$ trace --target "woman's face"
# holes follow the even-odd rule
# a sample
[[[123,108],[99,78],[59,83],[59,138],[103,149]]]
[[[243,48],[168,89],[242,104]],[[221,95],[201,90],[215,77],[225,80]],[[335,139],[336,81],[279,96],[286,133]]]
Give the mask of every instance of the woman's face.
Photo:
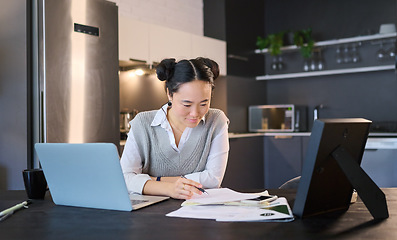
[[[168,94],[168,98],[172,103],[172,107],[169,111],[169,120],[172,121],[172,124],[176,125],[180,128],[188,127],[192,128],[196,127],[204,115],[208,112],[210,104],[212,88],[210,83],[199,80],[195,80],[183,84],[179,87],[178,91],[174,93],[172,97]]]

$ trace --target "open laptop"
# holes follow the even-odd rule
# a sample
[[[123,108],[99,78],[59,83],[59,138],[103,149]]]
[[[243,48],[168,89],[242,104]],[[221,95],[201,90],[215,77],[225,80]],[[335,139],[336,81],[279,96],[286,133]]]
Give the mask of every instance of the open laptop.
[[[60,205],[114,210],[131,211],[168,199],[170,197],[153,196],[134,194],[129,195],[121,168],[117,147],[111,143],[87,143],[79,144],[57,143],[35,143],[35,149],[45,175],[52,198],[55,204]]]

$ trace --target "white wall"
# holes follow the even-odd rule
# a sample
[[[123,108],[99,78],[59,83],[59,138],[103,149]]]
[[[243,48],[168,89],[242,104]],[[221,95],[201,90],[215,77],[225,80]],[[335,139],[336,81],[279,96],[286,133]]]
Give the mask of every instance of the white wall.
[[[119,15],[130,17],[140,21],[175,29],[194,34],[203,36],[204,31],[203,22],[203,0],[108,0],[116,3],[119,8]]]

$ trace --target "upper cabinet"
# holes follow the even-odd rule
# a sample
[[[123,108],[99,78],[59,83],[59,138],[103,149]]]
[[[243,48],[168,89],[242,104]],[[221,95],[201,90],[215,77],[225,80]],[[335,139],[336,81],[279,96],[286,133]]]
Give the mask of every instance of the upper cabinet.
[[[135,59],[147,61],[149,60],[149,32],[150,24],[142,22],[136,21],[132,19],[125,17],[119,15],[119,59],[126,61],[130,59]]]
[[[119,20],[119,59],[126,61],[133,59],[145,61],[148,63],[153,63],[160,62],[163,58],[188,59],[195,58],[200,56],[212,59],[218,63],[220,67],[220,75],[227,75],[226,56],[226,42],[215,39],[197,35],[157,25],[137,21],[120,15]]]
[[[217,62],[219,66],[220,70],[220,75],[226,75],[227,70],[226,57],[226,42],[217,39],[201,36],[195,35],[191,35],[192,50],[191,54],[192,58],[201,57],[206,57],[211,59]]]
[[[149,34],[150,37],[149,42],[150,62],[159,62],[165,58],[170,58],[181,59],[190,58],[191,52],[191,34],[185,32],[156,25],[151,24]]]

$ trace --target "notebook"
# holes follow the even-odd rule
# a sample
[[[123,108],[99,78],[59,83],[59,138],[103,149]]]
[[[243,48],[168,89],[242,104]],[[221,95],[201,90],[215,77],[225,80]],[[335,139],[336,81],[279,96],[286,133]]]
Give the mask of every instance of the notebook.
[[[167,199],[170,197],[153,196],[134,194],[129,195],[121,168],[117,147],[111,143],[84,143],[80,144],[58,143],[35,143],[35,149],[45,175],[54,203],[58,205],[104,209],[126,211],[132,211]]]

